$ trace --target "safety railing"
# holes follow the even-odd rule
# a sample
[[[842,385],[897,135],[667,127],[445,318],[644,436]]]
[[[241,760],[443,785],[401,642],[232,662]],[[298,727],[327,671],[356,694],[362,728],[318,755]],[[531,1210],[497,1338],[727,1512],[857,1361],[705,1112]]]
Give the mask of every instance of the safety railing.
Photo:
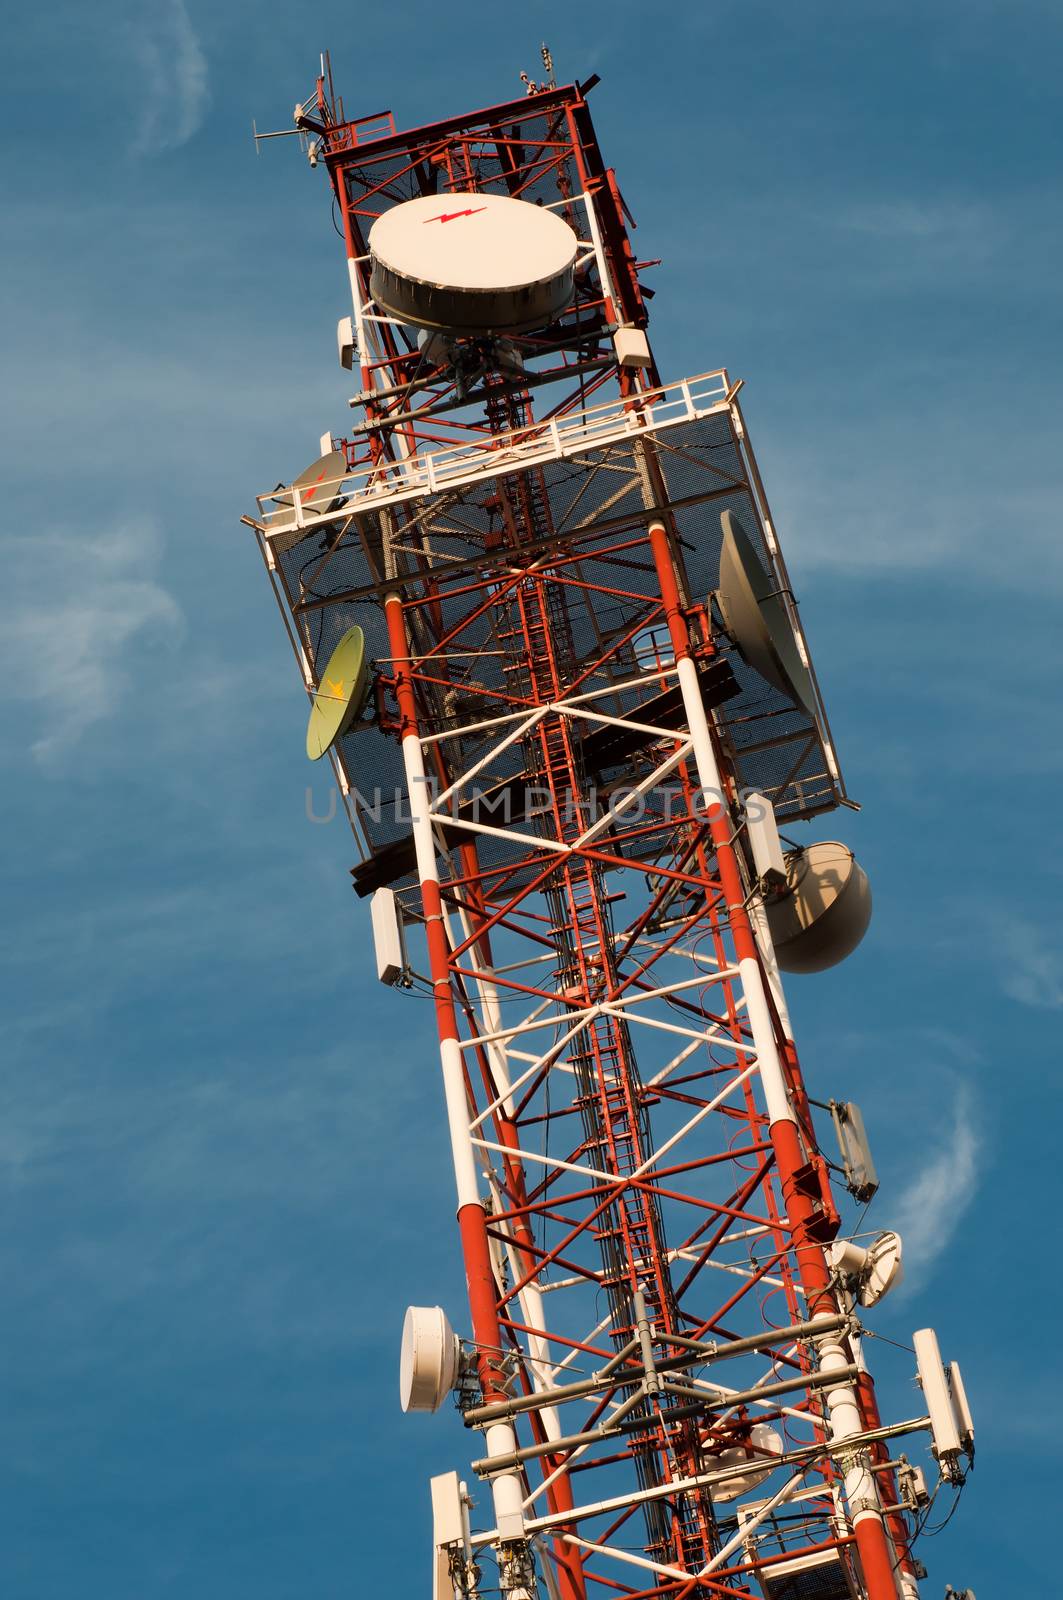
[[[257,497],[261,527],[270,540],[361,511],[440,492],[581,453],[641,434],[650,434],[727,409],[731,390],[726,370],[721,369],[627,398],[620,398],[574,413],[487,438],[474,444],[463,443],[357,469],[329,487],[332,506],[324,512],[320,484],[315,489],[316,506],[304,503],[297,485],[288,485]]]

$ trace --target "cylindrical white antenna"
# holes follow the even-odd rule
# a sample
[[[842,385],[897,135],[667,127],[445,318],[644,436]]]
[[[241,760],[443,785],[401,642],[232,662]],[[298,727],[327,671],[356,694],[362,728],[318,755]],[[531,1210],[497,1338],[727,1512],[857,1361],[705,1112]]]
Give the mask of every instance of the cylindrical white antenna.
[[[962,1447],[959,1429],[936,1334],[933,1329],[923,1329],[914,1333],[913,1340],[919,1378],[930,1416],[934,1456],[940,1460],[958,1456]]]
[[[954,1361],[949,1364],[948,1377],[952,1400],[962,1442],[965,1449],[970,1450],[973,1445],[974,1435],[973,1420],[966,1394],[965,1388],[958,1363]]]

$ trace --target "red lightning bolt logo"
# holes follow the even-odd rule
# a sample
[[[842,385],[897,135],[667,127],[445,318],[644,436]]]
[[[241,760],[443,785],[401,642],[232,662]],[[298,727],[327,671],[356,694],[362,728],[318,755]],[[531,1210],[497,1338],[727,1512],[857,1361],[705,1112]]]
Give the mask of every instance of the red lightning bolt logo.
[[[316,478],[310,481],[307,486],[300,486],[302,491],[302,498],[305,500],[313,498],[325,477],[327,469],[327,463]]]
[[[431,222],[438,222],[445,223],[459,218],[466,217],[485,211],[487,207],[481,207],[477,208],[470,208],[450,214],[443,214],[437,217],[424,219],[426,223]]]

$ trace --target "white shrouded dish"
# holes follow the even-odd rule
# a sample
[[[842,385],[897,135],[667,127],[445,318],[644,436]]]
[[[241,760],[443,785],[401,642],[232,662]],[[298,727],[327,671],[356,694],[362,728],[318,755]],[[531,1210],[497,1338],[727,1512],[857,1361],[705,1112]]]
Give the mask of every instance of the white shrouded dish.
[[[443,1310],[439,1307],[408,1307],[403,1324],[400,1359],[400,1404],[403,1412],[437,1411],[456,1380],[459,1361],[459,1343]]]

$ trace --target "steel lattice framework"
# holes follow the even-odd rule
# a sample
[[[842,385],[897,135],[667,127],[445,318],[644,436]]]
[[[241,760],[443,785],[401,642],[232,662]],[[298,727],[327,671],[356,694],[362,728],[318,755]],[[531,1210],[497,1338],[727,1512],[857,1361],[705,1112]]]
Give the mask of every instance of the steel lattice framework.
[[[712,608],[721,509],[739,509],[805,643],[737,395],[723,370],[665,386],[653,365],[622,367],[611,335],[648,321],[621,193],[597,146],[583,86],[549,87],[483,112],[400,133],[389,114],[348,122],[325,74],[296,119],[328,172],[348,256],[364,419],[348,441],[342,505],[323,517],[293,489],[261,497],[253,523],[309,693],[339,635],[358,620],[377,668],[372,718],[339,740],[331,759],[364,857],[353,873],[358,893],[397,888],[407,924],[424,927],[470,1306],[460,1400],[466,1424],[484,1434],[473,1469],[483,1482],[469,1534],[437,1553],[439,1593],[546,1593],[554,1599],[775,1595],[915,1596],[917,1569],[885,1441],[926,1421],[882,1425],[853,1310],[824,1253],[841,1226],[797,1058],[744,828],[749,790],[769,795],[781,819],[808,817],[845,799],[824,711],[809,716],[749,670],[720,629]],[[519,341],[521,364],[504,371],[471,339],[458,359],[439,366],[371,300],[365,235],[377,214],[412,196],[494,190],[558,208],[582,240],[575,301],[554,326]]]

